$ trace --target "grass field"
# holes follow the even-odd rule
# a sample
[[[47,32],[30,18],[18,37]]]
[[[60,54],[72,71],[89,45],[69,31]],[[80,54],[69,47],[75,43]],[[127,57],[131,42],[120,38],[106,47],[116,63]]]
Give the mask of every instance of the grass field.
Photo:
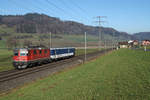
[[[14,69],[14,67],[12,65],[12,60],[13,52],[11,51],[6,50],[8,49],[0,49],[0,72],[3,71]],[[80,55],[84,54],[84,49],[77,49],[76,51],[76,55]],[[95,52],[99,50],[97,49],[87,49],[87,53]]]
[[[146,46],[146,49],[150,49],[150,46]],[[144,48],[144,47],[143,46],[143,48]]]
[[[85,50],[83,49],[77,49],[76,51],[76,55],[80,55],[85,54]],[[87,52],[88,53],[96,52],[100,49],[97,48],[93,48],[95,49],[87,49],[86,53]]]
[[[124,49],[120,49],[120,50],[107,54],[104,56],[75,68],[69,70],[65,70],[59,74],[55,74],[51,76],[37,81],[22,87],[23,88],[17,89],[6,95],[3,95],[0,99],[1,100],[56,100],[149,100],[150,98],[150,66],[149,68],[150,63],[149,58],[150,60],[150,52],[138,51]]]
[[[46,46],[49,47],[50,36],[49,34],[41,33],[40,34],[36,33],[31,34],[29,33],[16,33],[9,31],[9,32],[4,34],[1,29],[0,27],[0,38],[1,36],[3,41],[5,40],[5,42],[4,42],[0,41],[0,48],[4,47],[8,47],[5,45],[7,45],[11,48],[12,48],[15,46],[13,45],[8,44],[12,42],[9,42],[14,40],[13,39],[17,41],[16,45],[19,49],[19,47],[24,47],[24,45],[28,42],[26,41],[30,42],[30,46],[31,44],[34,45],[41,45],[41,44]],[[52,43],[52,47],[83,47],[84,45],[84,40],[85,42],[84,37],[85,39],[84,34],[77,35],[69,34],[53,34],[51,35],[52,39],[51,37]],[[87,45],[90,46],[96,46],[98,45],[98,41],[99,41],[98,37],[94,35],[87,34]],[[107,44],[113,44],[109,42],[113,41],[111,37],[106,35]],[[10,41],[8,41],[9,39]],[[12,33],[14,34],[11,34]]]
[[[6,48],[5,41],[0,40],[0,48]]]
[[[12,55],[13,55],[12,51],[9,51],[5,49],[4,51],[4,49],[0,49],[0,71],[3,71],[13,69],[12,62]]]
[[[10,35],[9,33],[9,36],[3,36],[2,38],[6,41],[7,41],[7,39],[11,38],[9,37],[13,38],[18,41],[17,46],[18,47],[23,47],[24,41],[28,41],[32,42],[33,45],[37,45],[41,44],[49,47],[49,40],[50,42],[49,37],[50,37],[49,34],[43,34],[45,33],[38,34],[34,33],[36,34],[22,33],[14,33]],[[67,46],[71,47],[69,46],[73,47],[76,46],[74,47],[79,46],[84,46],[84,35],[74,35],[66,34],[68,35],[64,34],[52,34],[52,46],[55,47],[69,47]],[[88,45],[92,46],[95,45],[93,46],[97,45],[98,37],[90,35],[87,35],[87,41]],[[0,42],[0,48],[4,47],[5,46],[6,48],[6,42],[5,43],[1,41]],[[1,33],[0,35],[1,37]]]

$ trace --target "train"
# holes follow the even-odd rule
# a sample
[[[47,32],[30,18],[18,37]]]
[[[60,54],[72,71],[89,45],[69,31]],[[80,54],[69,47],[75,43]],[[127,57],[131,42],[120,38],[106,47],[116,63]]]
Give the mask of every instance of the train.
[[[16,69],[23,69],[37,65],[40,65],[48,63],[59,60],[67,58],[70,58],[75,56],[75,50],[77,50],[73,47],[56,48],[45,48],[37,46],[31,46],[33,47],[23,48],[18,48],[14,49],[13,61],[13,65],[15,68]]]

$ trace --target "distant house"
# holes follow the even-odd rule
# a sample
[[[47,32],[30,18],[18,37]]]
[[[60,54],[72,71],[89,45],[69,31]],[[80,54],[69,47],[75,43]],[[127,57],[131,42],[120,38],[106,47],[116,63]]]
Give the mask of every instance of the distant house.
[[[136,39],[135,41],[134,39],[133,44],[135,46],[139,45],[139,43]]]
[[[145,46],[150,45],[150,40],[143,40],[142,43],[143,46],[147,45]]]
[[[128,46],[129,48],[133,47],[133,40],[129,40],[128,42]]]
[[[128,42],[119,42],[118,44],[119,48],[128,48]]]
[[[130,48],[133,47],[137,47],[139,44],[140,43],[136,40],[130,40],[129,42],[128,40],[128,44]]]
[[[133,40],[129,40],[128,42],[129,44],[133,43]]]

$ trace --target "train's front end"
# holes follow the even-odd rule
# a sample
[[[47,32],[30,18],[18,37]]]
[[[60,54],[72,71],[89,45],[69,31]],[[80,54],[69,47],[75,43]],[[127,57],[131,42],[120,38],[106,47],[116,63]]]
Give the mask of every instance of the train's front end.
[[[28,49],[15,49],[14,51],[13,62],[13,66],[17,69],[22,69],[27,68],[28,64]]]

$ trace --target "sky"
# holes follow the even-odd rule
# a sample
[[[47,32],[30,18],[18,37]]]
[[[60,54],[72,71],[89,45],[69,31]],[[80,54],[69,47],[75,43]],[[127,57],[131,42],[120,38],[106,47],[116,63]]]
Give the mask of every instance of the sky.
[[[20,15],[28,13],[42,13],[53,17],[57,17],[61,19],[62,20],[70,20],[79,22],[84,24],[87,25],[97,26],[99,24],[94,22],[98,20],[95,16],[107,16],[106,18],[102,18],[102,21],[106,21],[107,22],[100,24],[104,27],[111,27],[116,29],[119,31],[123,32],[127,32],[130,34],[141,32],[150,32],[150,0],[0,0],[0,15]]]

